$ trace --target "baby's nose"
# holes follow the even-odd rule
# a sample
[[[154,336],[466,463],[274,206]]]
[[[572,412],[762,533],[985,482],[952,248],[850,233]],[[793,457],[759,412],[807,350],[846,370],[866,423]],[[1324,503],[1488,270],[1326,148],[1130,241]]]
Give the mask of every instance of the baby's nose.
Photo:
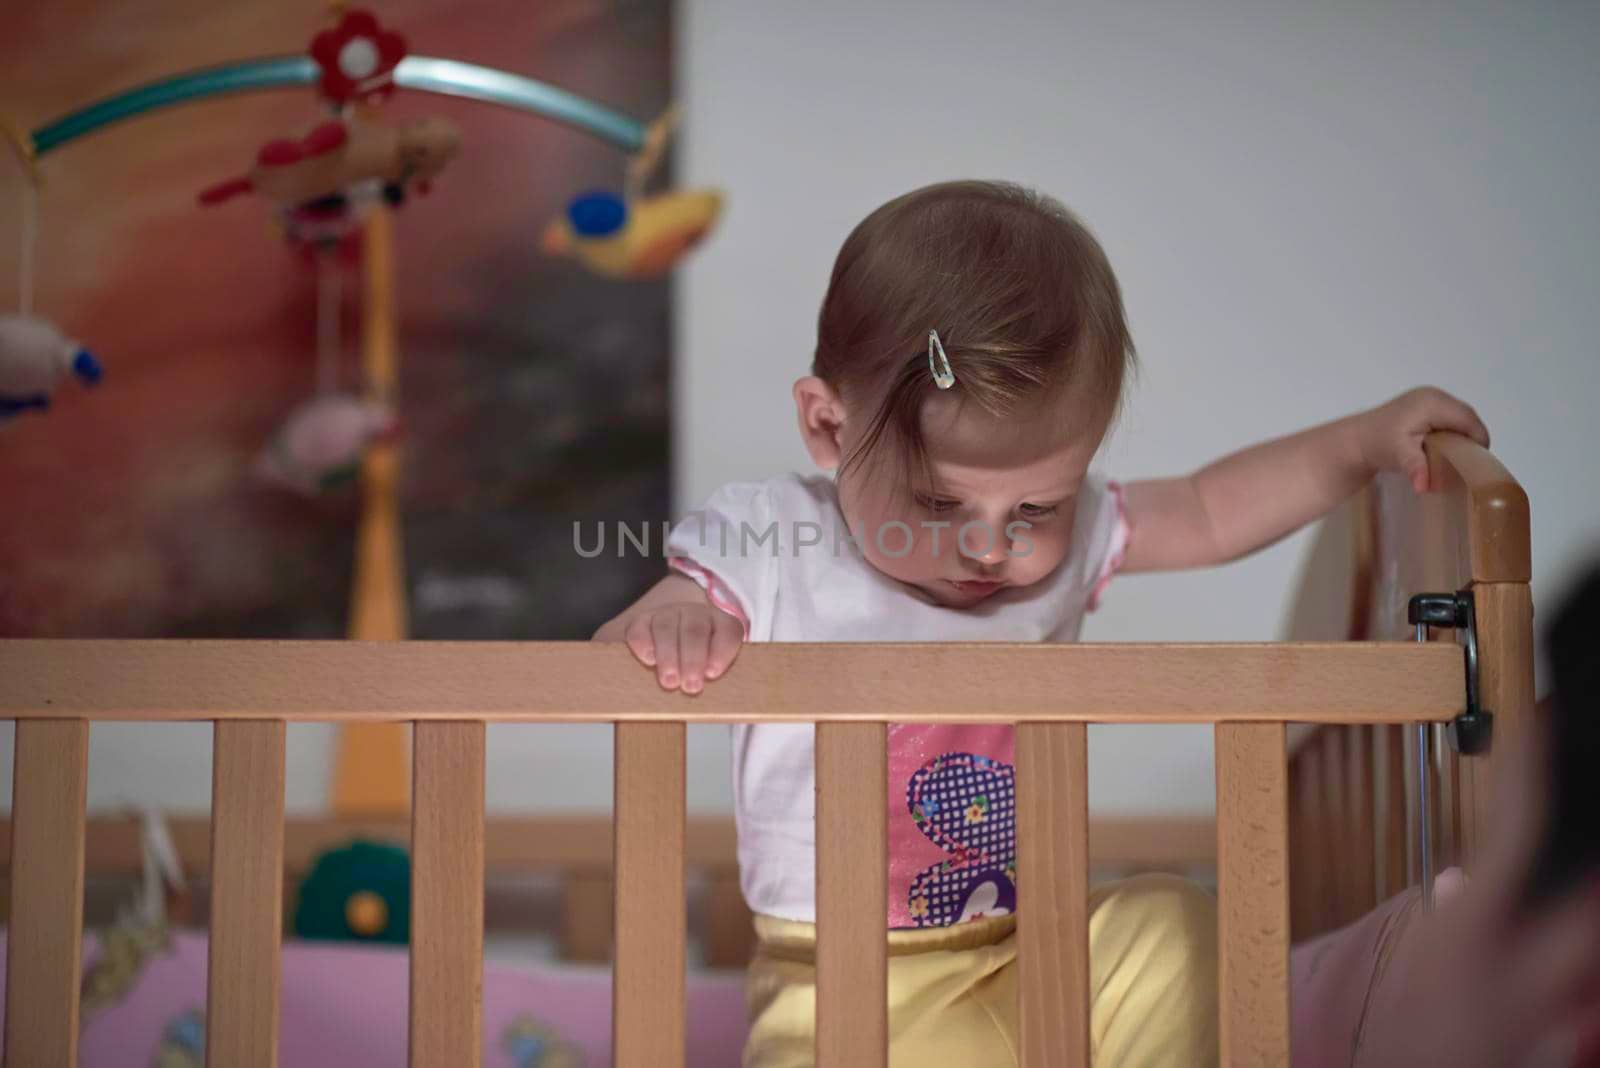
[[[981,567],[987,577],[987,572],[999,568],[1008,557],[1009,544],[1003,536],[989,537],[973,536],[964,547],[965,554],[970,562]]]

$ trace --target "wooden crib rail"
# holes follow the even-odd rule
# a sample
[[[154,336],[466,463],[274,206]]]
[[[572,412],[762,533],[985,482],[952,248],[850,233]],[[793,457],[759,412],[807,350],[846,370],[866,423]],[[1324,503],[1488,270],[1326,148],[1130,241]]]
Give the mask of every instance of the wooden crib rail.
[[[1351,636],[1366,639],[1410,639],[1405,606],[1414,593],[1506,584],[1525,586],[1531,581],[1530,520],[1527,493],[1493,454],[1460,435],[1436,433],[1425,439],[1433,492],[1418,496],[1405,478],[1395,475],[1380,476],[1368,489],[1368,589],[1365,594],[1368,613]]]
[[[137,721],[279,719],[288,721],[425,720],[544,722],[821,722],[1010,723],[1032,719],[1099,723],[1335,722],[1368,723],[1447,719],[1461,710],[1461,655],[1453,649],[1400,648],[1394,643],[1091,644],[977,643],[766,644],[745,648],[734,670],[694,698],[664,698],[649,672],[619,658],[619,648],[575,642],[144,641],[0,640],[0,719],[85,719]]]
[[[884,724],[891,721],[1018,722],[1019,879],[1030,904],[1019,914],[1025,1065],[1085,1064],[1087,1045],[1086,783],[1083,730],[1087,722],[1203,722],[1216,724],[1223,1053],[1227,1064],[1282,1064],[1288,1049],[1288,871],[1284,720],[1380,724],[1451,718],[1465,705],[1460,653],[1443,645],[1360,643],[1253,645],[770,645],[747,648],[731,674],[694,699],[661,692],[624,649],[581,643],[140,642],[0,641],[0,716],[18,719],[6,1029],[9,1064],[74,1064],[82,893],[87,720],[214,719],[213,914],[207,1035],[208,1064],[244,1068],[275,1065],[282,896],[284,725],[289,719],[414,721],[411,1063],[415,1066],[481,1063],[484,721],[605,721],[617,724],[615,1046],[617,1065],[682,1068],[684,1052],[684,722],[818,721],[819,1066],[883,1065],[886,1055]]]
[[[1425,440],[1432,492],[1419,496],[1402,475],[1383,475],[1325,523],[1315,542],[1290,617],[1288,637],[1315,640],[1414,640],[1405,608],[1415,593],[1470,590],[1475,602],[1483,704],[1495,717],[1495,734],[1504,739],[1527,723],[1534,701],[1529,501],[1523,488],[1492,453],[1459,434],[1434,433]],[[1342,926],[1419,878],[1414,861],[1421,827],[1413,807],[1418,750],[1415,732],[1395,726],[1301,726],[1291,729],[1291,766],[1295,881],[1309,890],[1295,896],[1293,928],[1297,941]],[[1469,860],[1487,824],[1495,755],[1461,759],[1437,731],[1432,747],[1429,818],[1437,867]],[[1433,641],[1452,646],[1463,636],[1447,631],[1433,633]]]

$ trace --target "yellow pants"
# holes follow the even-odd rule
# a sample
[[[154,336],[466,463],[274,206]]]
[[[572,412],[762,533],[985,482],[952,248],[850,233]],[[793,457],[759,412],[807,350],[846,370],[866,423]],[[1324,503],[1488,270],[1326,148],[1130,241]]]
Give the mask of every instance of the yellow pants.
[[[1216,906],[1214,897],[1183,879],[1152,874],[1100,887],[1091,893],[1089,923],[1091,1052],[1095,1068],[1210,1068],[1218,1063]],[[1019,1064],[1019,1025],[1015,917],[976,920],[949,928],[889,931],[888,990],[889,1068],[1002,1068]],[[815,974],[815,926],[757,915],[758,947],[747,978],[751,1028],[744,1055],[745,1068],[808,1068],[814,1064]]]

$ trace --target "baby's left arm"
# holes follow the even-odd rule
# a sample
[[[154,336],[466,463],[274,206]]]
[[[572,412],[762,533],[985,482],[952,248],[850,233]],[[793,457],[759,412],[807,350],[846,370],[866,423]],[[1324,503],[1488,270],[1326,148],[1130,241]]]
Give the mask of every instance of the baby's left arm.
[[[1429,490],[1422,440],[1432,430],[1459,432],[1488,447],[1489,431],[1472,408],[1437,388],[1419,388],[1406,393],[1382,406],[1231,454],[1186,477],[1132,482],[1125,487],[1129,522],[1134,532],[1121,570],[1144,571],[1207,566],[1232,561],[1271,544],[1331,510],[1382,471],[1405,471],[1418,493]]]

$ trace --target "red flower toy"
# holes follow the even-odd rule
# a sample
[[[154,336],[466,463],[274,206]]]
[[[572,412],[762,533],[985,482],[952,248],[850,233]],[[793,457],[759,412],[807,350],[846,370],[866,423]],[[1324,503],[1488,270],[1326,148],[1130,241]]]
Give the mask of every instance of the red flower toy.
[[[323,95],[335,104],[384,98],[394,92],[393,71],[407,52],[406,40],[397,33],[384,30],[370,12],[357,10],[346,13],[337,27],[318,34],[311,44],[310,54],[322,70],[320,86]]]

